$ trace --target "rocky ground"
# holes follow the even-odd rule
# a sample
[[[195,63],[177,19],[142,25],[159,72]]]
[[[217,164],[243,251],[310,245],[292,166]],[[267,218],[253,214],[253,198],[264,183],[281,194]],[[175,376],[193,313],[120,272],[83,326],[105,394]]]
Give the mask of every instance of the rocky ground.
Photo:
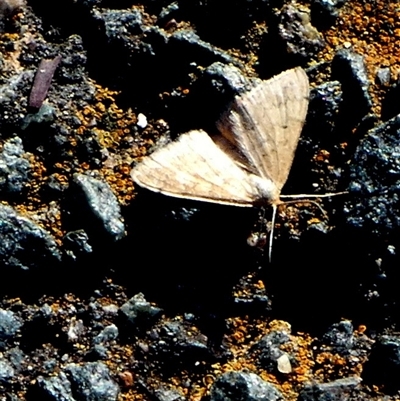
[[[398,399],[400,389],[399,280],[400,212],[400,85],[400,4],[385,0],[235,0],[133,1],[85,0],[0,0],[0,266],[0,400],[14,401],[217,400],[323,401]],[[253,83],[295,66],[304,67],[311,84],[309,111],[284,194],[348,191],[345,195],[321,199],[321,207],[307,202],[282,206],[279,210],[271,264],[264,249],[249,246],[247,238],[258,239],[267,231],[271,211],[220,206],[157,195],[134,186],[129,172],[140,159],[188,130],[201,128],[215,134],[215,122],[233,97]]]

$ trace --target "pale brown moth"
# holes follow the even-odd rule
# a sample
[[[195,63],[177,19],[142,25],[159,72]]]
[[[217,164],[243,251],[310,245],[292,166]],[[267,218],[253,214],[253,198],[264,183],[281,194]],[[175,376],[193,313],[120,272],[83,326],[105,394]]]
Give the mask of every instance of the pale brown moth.
[[[293,68],[265,81],[261,81],[250,90],[236,97],[217,123],[221,135],[212,138],[203,130],[193,130],[180,136],[177,140],[154,152],[132,169],[131,174],[133,180],[142,187],[171,196],[182,198],[228,205],[247,207],[272,205],[274,222],[277,207],[281,202],[281,190],[287,179],[306,117],[309,100],[309,82],[305,71],[300,68]],[[271,256],[273,234],[271,231],[269,250]],[[289,197],[304,197],[308,195],[294,195]]]

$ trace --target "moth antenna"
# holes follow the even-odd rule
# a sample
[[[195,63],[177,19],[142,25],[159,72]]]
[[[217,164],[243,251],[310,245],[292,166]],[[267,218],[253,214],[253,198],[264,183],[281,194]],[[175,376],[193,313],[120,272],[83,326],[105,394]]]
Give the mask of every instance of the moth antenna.
[[[348,191],[343,191],[341,192],[332,193],[320,194],[305,194],[285,195],[280,195],[280,198],[289,198],[293,199],[300,198],[306,199],[311,198],[318,198],[331,197],[341,195],[348,194]]]
[[[273,262],[272,261],[272,248],[274,235],[275,219],[276,221],[277,205],[275,204],[272,205],[273,210],[272,217],[272,222],[271,220],[272,225],[270,234],[268,251],[269,263]]]

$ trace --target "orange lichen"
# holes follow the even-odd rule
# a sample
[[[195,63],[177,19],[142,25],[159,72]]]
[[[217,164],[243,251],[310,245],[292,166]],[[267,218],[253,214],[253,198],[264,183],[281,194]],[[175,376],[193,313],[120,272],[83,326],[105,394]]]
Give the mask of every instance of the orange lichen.
[[[372,86],[371,90],[374,102],[374,111],[379,113],[380,109],[380,103],[383,93],[382,89],[375,84],[375,78],[377,70],[382,67],[389,67],[391,72],[391,79],[394,83],[397,79],[400,71],[400,43],[398,39],[400,34],[400,9],[397,2],[391,2],[384,0],[367,1],[363,0],[355,0],[351,2],[347,2],[341,11],[340,17],[334,27],[323,33],[328,46],[318,55],[317,59],[324,58],[330,60],[340,47],[349,48],[364,56],[369,77]]]

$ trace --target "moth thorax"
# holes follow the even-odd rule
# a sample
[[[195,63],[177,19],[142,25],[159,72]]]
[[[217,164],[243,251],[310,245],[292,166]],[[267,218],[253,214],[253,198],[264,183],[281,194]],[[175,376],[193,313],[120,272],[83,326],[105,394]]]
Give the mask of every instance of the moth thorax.
[[[276,186],[271,180],[254,175],[252,177],[254,184],[254,186],[257,190],[259,194],[260,204],[266,205],[279,203],[280,192]]]

